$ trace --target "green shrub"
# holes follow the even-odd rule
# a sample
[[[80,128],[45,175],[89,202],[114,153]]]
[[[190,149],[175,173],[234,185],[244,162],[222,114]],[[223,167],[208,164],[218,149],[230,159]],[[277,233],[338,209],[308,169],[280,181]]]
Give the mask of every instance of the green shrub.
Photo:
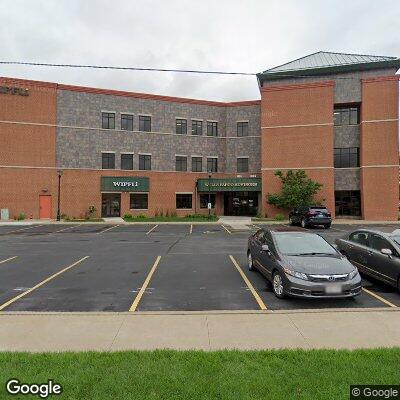
[[[25,220],[26,218],[26,217],[25,213],[22,212],[18,214],[17,219],[19,221]]]
[[[283,221],[285,218],[283,214],[278,213],[278,214],[275,215],[275,220],[278,221]]]
[[[133,217],[131,214],[127,213],[123,215],[123,219],[132,219]]]

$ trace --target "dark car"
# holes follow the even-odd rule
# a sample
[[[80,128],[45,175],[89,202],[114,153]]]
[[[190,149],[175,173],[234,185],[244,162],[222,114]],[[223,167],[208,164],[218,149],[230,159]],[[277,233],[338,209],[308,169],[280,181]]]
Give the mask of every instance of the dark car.
[[[325,229],[329,229],[331,225],[332,221],[331,215],[327,208],[323,206],[303,206],[293,209],[289,214],[289,221],[291,225],[300,225],[304,228],[318,225],[322,225]]]
[[[397,230],[391,233],[385,233],[373,230],[360,229],[354,231],[342,238],[336,240],[338,250],[350,260],[363,273],[386,283],[400,290],[400,231]]]
[[[357,269],[340,253],[322,237],[317,234],[303,231],[297,228],[277,226],[268,229],[264,228],[249,237],[247,254],[249,270],[257,269],[271,282],[274,293],[279,299],[286,296],[316,298],[343,297],[353,297],[361,293],[361,279]]]

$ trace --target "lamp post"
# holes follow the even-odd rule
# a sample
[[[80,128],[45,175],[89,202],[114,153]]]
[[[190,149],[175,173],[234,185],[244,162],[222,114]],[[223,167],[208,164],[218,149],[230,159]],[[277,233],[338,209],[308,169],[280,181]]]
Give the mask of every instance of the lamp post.
[[[61,170],[57,170],[58,176],[58,199],[57,216],[57,221],[59,221],[61,220],[60,207],[60,200],[61,182],[61,177],[63,173],[63,170],[59,169]]]
[[[211,169],[208,173],[208,206],[207,204],[208,210],[208,219],[212,218],[211,217],[211,203],[210,182],[212,175]]]

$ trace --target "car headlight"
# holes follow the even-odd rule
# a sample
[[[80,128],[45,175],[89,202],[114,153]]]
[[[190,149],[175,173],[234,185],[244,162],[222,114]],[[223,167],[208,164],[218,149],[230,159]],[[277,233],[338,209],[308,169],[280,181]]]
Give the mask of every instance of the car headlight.
[[[352,279],[358,275],[358,271],[359,270],[355,269],[353,271],[348,274],[348,279],[350,280]]]
[[[289,275],[290,275],[299,279],[308,280],[308,276],[304,273],[291,270],[287,268],[283,268],[284,272]]]

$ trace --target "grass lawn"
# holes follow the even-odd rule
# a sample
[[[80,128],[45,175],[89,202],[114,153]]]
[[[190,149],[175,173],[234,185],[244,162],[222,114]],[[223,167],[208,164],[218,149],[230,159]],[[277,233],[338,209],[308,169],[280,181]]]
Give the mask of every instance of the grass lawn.
[[[192,216],[181,217],[175,216],[171,217],[161,216],[154,217],[138,216],[129,217],[125,216],[122,218],[127,222],[207,222],[211,221],[213,222],[218,220],[219,218],[213,214],[208,220],[208,216],[198,215],[190,215]]]
[[[24,383],[43,383],[52,378],[63,387],[63,394],[53,398],[78,399],[222,399],[308,399],[349,399],[349,384],[395,384],[399,382],[400,349],[386,349],[347,351],[315,350],[311,351],[291,350],[249,352],[231,351],[209,352],[190,351],[184,352],[170,351],[98,353],[48,353],[38,354],[16,353],[0,353],[0,398],[7,398],[5,391],[5,382],[12,377],[17,378]]]

